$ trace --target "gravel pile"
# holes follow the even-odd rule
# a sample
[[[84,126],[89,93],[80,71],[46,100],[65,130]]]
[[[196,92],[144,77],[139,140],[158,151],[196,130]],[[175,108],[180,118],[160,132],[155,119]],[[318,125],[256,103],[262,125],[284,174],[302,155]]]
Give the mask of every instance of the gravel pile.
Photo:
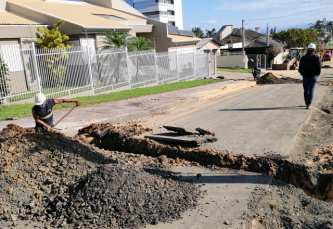
[[[195,207],[198,194],[197,187],[190,183],[178,181],[167,172],[166,166],[162,165],[163,158],[155,158],[127,153],[103,150],[57,133],[35,134],[11,124],[0,136],[0,227],[15,226],[25,224],[39,223],[42,228],[93,228],[98,224],[98,228],[123,228],[139,228],[145,224],[169,221],[180,217],[181,213],[190,208]]]
[[[62,207],[62,198],[60,197],[50,204],[50,212],[56,212],[58,218],[64,218],[67,222],[79,227],[116,228],[138,228],[146,224],[155,224],[180,218],[183,211],[196,205],[196,200],[199,194],[196,188],[190,183],[179,182],[167,173],[162,173],[155,169],[148,169],[147,172],[142,169],[136,168],[128,168],[110,164],[99,168],[96,172],[90,174],[86,177],[81,179],[79,183],[71,188],[70,193],[70,198],[66,205]],[[160,175],[156,177],[156,172]]]

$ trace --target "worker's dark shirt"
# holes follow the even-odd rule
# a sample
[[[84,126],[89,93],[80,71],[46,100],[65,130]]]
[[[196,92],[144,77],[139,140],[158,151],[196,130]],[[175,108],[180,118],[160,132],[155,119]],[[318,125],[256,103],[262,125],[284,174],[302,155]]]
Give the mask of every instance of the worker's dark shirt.
[[[53,107],[55,104],[54,99],[47,99],[45,105],[45,107],[40,107],[39,105],[35,105],[32,109],[36,111],[40,119],[48,125],[51,126],[53,125],[53,110],[52,112]],[[36,126],[42,127],[43,126],[37,123],[36,122]]]
[[[301,58],[299,68],[298,70],[300,74],[304,77],[310,77],[319,76],[321,72],[321,66],[320,57],[312,52],[309,52]]]

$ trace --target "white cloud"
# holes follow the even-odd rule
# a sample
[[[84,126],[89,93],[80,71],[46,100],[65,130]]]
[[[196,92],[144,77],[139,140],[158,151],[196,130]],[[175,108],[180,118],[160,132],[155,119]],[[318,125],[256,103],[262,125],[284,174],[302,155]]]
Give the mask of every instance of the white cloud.
[[[295,12],[303,12],[316,9],[321,8],[325,6],[330,6],[327,0],[319,0],[315,1],[311,0],[259,0],[261,1],[253,0],[224,0],[218,7],[219,9],[229,11],[250,11],[256,12],[260,11],[265,10],[267,14],[275,14],[277,13],[282,14],[288,12],[292,13]]]
[[[210,24],[210,25],[218,23],[215,21],[217,20],[209,20],[204,23],[209,24]]]

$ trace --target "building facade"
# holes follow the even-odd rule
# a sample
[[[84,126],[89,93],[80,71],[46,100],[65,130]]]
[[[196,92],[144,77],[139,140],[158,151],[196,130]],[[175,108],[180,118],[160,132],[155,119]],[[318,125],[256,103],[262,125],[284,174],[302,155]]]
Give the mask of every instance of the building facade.
[[[132,6],[140,12],[149,18],[165,23],[172,26],[176,26],[180,29],[183,29],[182,3],[182,0],[125,0],[128,4]]]

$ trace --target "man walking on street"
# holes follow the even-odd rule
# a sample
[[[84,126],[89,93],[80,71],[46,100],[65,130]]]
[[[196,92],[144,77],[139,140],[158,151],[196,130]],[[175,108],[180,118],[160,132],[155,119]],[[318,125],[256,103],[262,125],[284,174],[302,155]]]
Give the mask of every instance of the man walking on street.
[[[41,93],[40,93],[36,95],[35,100],[35,105],[32,109],[32,114],[35,120],[36,125],[35,129],[36,133],[49,132],[50,132],[53,125],[53,107],[55,104],[64,103],[76,103],[76,106],[80,106],[81,102],[77,100],[67,99],[46,99],[45,95]]]
[[[317,79],[321,72],[321,64],[320,57],[313,52],[316,50],[316,45],[312,43],[311,42],[308,46],[308,50],[306,54],[301,58],[299,67],[298,72],[302,75],[303,79],[304,97],[306,108],[307,110],[312,103],[314,90],[317,80]]]

